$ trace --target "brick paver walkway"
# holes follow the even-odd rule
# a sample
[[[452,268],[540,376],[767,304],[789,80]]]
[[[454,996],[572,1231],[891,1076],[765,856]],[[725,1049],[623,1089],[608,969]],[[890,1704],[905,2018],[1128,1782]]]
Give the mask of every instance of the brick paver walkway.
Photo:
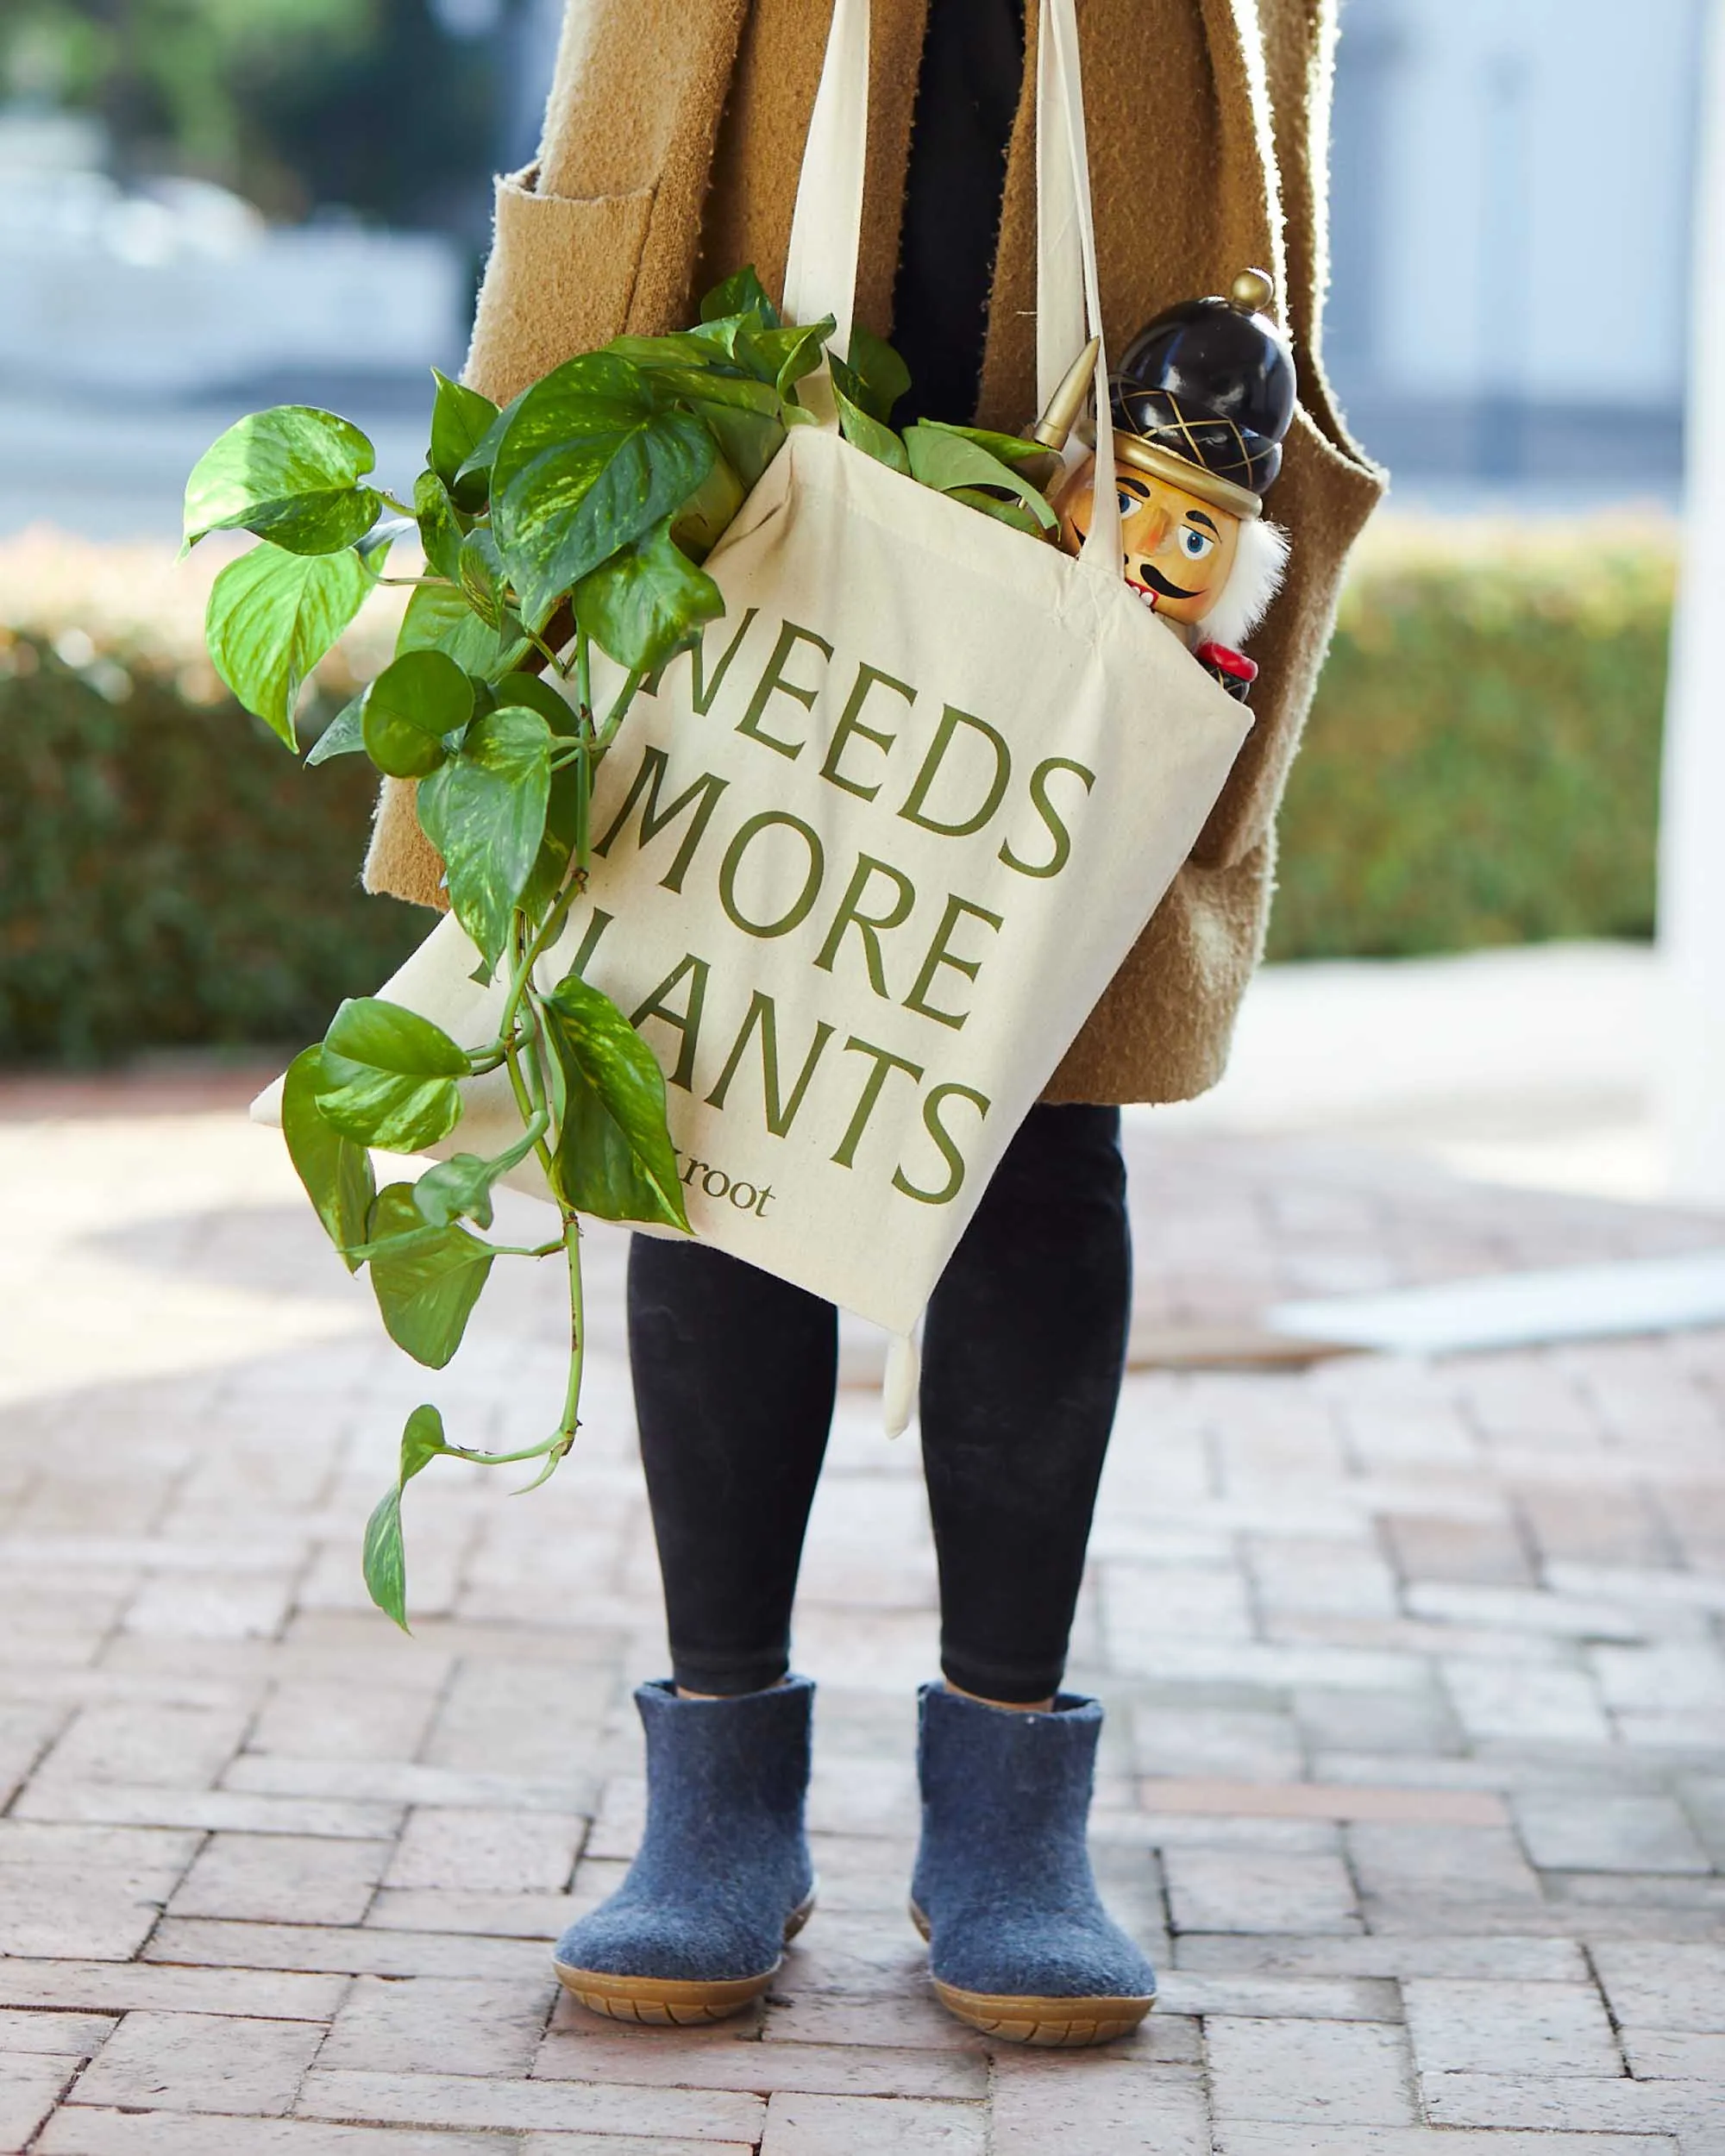
[[[847,1391],[806,1565],[798,1660],[821,1681],[815,1800],[822,1905],[757,2017],[694,2035],[615,2029],[558,2000],[544,1942],[619,1877],[641,1807],[630,1683],[663,1664],[621,1353],[617,1239],[595,1240],[596,1357],[582,1451],[532,1498],[441,1463],[409,1495],[411,1643],[365,1608],[355,1549],[408,1405],[435,1395],[468,1442],[526,1438],[559,1393],[554,1282],[500,1300],[455,1370],[430,1379],[398,1357],[304,1216],[273,1141],[228,1114],[97,1092],[13,1095],[0,1140],[9,1232],[0,1254],[0,2148],[70,2156],[1719,2156],[1725,2122],[1725,1337],[1704,1336],[1425,1365],[1361,1358],[1296,1374],[1135,1373],[1105,1490],[1073,1674],[1111,1709],[1095,1839],[1110,1896],[1164,1969],[1163,2003],[1138,2042],[1094,2056],[994,2051],[932,2004],[903,1902],[913,1839],[913,1687],[933,1665],[932,1565],[913,1444],[881,1440],[868,1391]],[[1718,1241],[1719,1221],[1459,1186],[1362,1149],[1145,1138],[1132,1137],[1145,1327],[1245,1317],[1268,1298]]]

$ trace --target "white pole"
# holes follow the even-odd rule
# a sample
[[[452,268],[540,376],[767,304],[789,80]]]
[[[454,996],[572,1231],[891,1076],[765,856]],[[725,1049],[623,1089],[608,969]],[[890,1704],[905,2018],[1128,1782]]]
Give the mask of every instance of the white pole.
[[[1667,707],[1659,862],[1659,940],[1666,1014],[1659,1073],[1659,1104],[1671,1190],[1678,1199],[1725,1200],[1725,0],[1709,0],[1697,180],[1683,565]]]

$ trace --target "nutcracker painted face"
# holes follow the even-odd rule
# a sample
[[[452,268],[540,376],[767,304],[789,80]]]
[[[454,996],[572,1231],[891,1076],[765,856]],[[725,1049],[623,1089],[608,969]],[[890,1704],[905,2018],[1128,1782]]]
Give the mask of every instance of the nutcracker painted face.
[[[1126,576],[1153,610],[1176,621],[1194,625],[1215,611],[1233,571],[1239,550],[1240,520],[1220,507],[1164,480],[1132,469],[1122,461],[1117,466],[1116,488],[1121,517]],[[1094,460],[1088,459],[1076,468],[1057,502],[1063,545],[1076,555],[1088,534],[1094,510]]]
[[[1292,354],[1279,329],[1264,310],[1273,297],[1272,282],[1261,271],[1247,270],[1235,279],[1229,294],[1189,300],[1157,317],[1129,343],[1111,380],[1111,411],[1125,575],[1149,606],[1188,633],[1189,641],[1236,647],[1260,618],[1279,583],[1288,549],[1285,536],[1264,517],[1264,496],[1277,477],[1295,400]],[[1095,511],[1093,456],[1073,466],[1054,492],[1063,546],[1076,555],[1091,525]]]

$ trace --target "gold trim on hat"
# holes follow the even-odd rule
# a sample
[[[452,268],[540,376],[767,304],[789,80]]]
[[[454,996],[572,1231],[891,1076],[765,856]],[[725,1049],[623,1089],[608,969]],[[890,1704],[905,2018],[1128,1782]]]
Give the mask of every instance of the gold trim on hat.
[[[1117,427],[1113,434],[1116,461],[1179,488],[1242,520],[1261,517],[1264,505],[1261,497],[1202,467]]]

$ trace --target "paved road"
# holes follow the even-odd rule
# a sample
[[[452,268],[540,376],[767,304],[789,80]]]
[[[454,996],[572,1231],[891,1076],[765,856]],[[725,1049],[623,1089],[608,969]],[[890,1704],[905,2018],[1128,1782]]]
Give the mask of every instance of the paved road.
[[[161,1084],[5,1092],[0,1169],[10,1201],[0,1286],[0,2147],[54,2156],[1720,2156],[1725,2135],[1725,1336],[1421,1363],[1363,1358],[1298,1374],[1134,1373],[1109,1471],[1072,1673],[1111,1710],[1095,1838],[1111,1897],[1164,1968],[1164,2003],[1140,2040],[1103,2057],[994,2052],[932,2003],[902,1902],[913,1840],[913,1689],[934,1660],[933,1566],[912,1440],[884,1442],[868,1393],[847,1391],[806,1568],[798,1660],[821,1681],[815,1796],[823,1903],[759,2016],[700,2035],[618,2030],[562,2003],[546,1975],[545,1940],[615,1883],[637,1830],[642,1788],[629,1686],[664,1660],[618,1332],[618,1241],[595,1238],[597,1354],[581,1453],[531,1499],[439,1463],[409,1497],[413,1641],[366,1610],[354,1554],[405,1407],[434,1392],[469,1441],[536,1432],[556,1393],[555,1282],[528,1282],[441,1380],[405,1366],[304,1217],[277,1149],[210,1088]],[[1420,1161],[1327,1136],[1256,1138],[1132,1131],[1145,1322],[1228,1322],[1270,1298],[1716,1242],[1716,1218],[1457,1182]]]

